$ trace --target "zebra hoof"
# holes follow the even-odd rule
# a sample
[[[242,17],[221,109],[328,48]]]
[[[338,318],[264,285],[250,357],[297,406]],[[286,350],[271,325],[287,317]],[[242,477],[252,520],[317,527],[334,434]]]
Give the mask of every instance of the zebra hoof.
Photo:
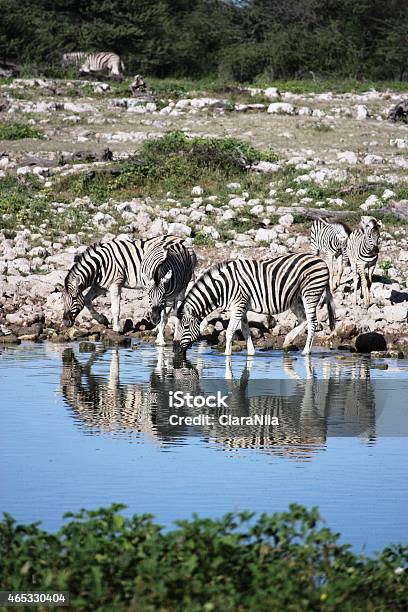
[[[304,349],[302,352],[303,357],[304,356],[306,356],[310,355],[311,351],[309,350]]]
[[[97,320],[98,323],[107,327],[109,326],[109,322],[107,318],[103,315],[101,315]]]

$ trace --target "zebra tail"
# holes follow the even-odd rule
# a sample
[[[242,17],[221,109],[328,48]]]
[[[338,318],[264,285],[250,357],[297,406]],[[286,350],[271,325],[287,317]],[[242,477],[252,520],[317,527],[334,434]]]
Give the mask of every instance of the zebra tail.
[[[120,61],[120,65],[123,72],[125,71],[125,65],[122,59]]]
[[[326,289],[325,302],[327,307],[329,320],[330,330],[334,331],[336,323],[335,306],[332,293],[331,292],[329,287],[327,285]]]

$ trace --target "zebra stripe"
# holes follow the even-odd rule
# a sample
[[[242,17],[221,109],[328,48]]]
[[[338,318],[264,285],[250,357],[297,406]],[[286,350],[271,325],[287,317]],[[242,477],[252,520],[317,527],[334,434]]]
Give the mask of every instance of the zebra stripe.
[[[347,240],[352,230],[347,225],[341,222],[331,223],[323,219],[318,219],[313,222],[311,230],[311,252],[315,255],[320,255],[327,260],[330,272],[331,288],[333,290],[340,285],[341,279],[343,272],[343,266],[349,263],[346,250]],[[337,258],[337,277],[334,276],[334,259]]]
[[[359,278],[361,283],[362,296],[367,307],[370,303],[370,289],[372,282],[373,273],[378,259],[381,222],[373,217],[363,216],[361,220],[360,228],[352,232],[348,238],[347,243],[347,253],[350,260],[351,267],[354,283],[354,289],[353,304],[357,305],[357,293]],[[367,268],[367,279],[365,273],[365,268]]]
[[[95,53],[75,52],[73,53],[65,53],[62,58],[62,62],[63,66],[72,65],[79,67],[81,72],[90,73],[105,70],[109,70],[111,75],[120,75],[120,69],[124,70],[125,68],[123,62],[118,54],[111,52],[101,52]]]
[[[334,330],[335,320],[334,305],[329,284],[329,272],[326,262],[315,256],[303,253],[262,260],[239,259],[222,263],[207,270],[190,289],[179,309],[177,315],[180,320],[181,332],[175,346],[176,350],[184,350],[199,337],[201,320],[217,308],[231,313],[226,336],[226,356],[231,354],[233,334],[240,328],[247,342],[248,354],[255,354],[246,315],[247,310],[272,315],[291,309],[297,316],[298,324],[285,338],[284,346],[289,346],[299,333],[307,327],[308,333],[307,340],[303,353],[309,354],[314,335],[318,325],[316,315],[317,305],[324,292],[329,315],[330,328]]]
[[[118,238],[90,246],[76,258],[74,264],[65,278],[64,286],[58,285],[56,289],[62,292],[64,303],[64,325],[71,326],[80,312],[85,306],[97,322],[108,326],[108,321],[105,316],[98,313],[91,303],[97,296],[102,295],[109,291],[113,318],[113,331],[120,331],[120,297],[122,288],[143,288],[141,276],[141,269],[143,258],[148,251],[156,246],[166,249],[171,248],[184,240],[175,236],[160,236],[144,240],[132,240],[124,238]],[[82,293],[89,288],[85,297]]]
[[[142,282],[147,292],[150,309],[150,318],[153,323],[159,326],[156,344],[165,346],[164,331],[170,313],[172,309],[176,310],[177,302],[184,300],[185,292],[193,274],[197,261],[195,253],[187,243],[181,241],[166,249],[160,244],[155,245],[147,251],[143,259],[141,269]],[[175,338],[177,334],[177,318],[176,323]]]

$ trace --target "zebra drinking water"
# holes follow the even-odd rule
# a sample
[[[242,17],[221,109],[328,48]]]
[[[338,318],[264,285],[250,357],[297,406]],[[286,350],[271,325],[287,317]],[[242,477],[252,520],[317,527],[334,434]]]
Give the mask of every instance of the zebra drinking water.
[[[97,312],[91,303],[97,296],[103,295],[109,290],[114,331],[120,331],[120,300],[122,288],[143,288],[141,269],[143,259],[150,250],[158,246],[164,249],[171,249],[176,245],[183,242],[183,239],[175,236],[160,236],[144,240],[132,240],[124,238],[118,238],[90,246],[76,258],[74,264],[66,276],[64,285],[56,285],[56,291],[62,292],[64,303],[64,313],[63,320],[65,325],[72,326],[79,313],[86,307],[96,321],[104,325],[108,325],[108,321],[105,316]],[[83,295],[84,291],[89,288],[87,294]],[[145,268],[144,275],[148,274]]]
[[[370,289],[372,282],[373,273],[378,259],[379,249],[380,228],[382,227],[382,223],[373,217],[368,216],[361,217],[360,227],[352,232],[349,236],[347,242],[347,253],[350,260],[351,267],[354,283],[354,289],[353,304],[357,305],[357,296],[358,282],[360,277],[362,295],[365,305],[369,307],[370,301]],[[367,268],[367,279],[365,273],[365,268]]]
[[[333,292],[340,284],[343,271],[343,265],[348,265],[348,258],[346,250],[348,236],[350,235],[351,229],[345,224],[341,222],[337,222],[331,223],[323,219],[318,219],[313,222],[311,230],[311,252],[315,255],[322,255],[327,259],[330,273],[330,285]],[[334,259],[337,258],[337,279],[334,275]]]
[[[177,303],[184,299],[185,292],[193,274],[197,261],[196,255],[190,246],[184,242],[173,244],[170,250],[159,244],[147,252],[142,262],[141,269],[142,282],[148,296],[150,308],[150,318],[153,324],[158,325],[158,332],[156,343],[161,346],[165,346],[164,331],[170,313],[172,309],[176,310]],[[176,317],[175,338],[178,332],[178,321]]]
[[[120,69],[124,72],[125,67],[122,60],[116,53],[110,52],[99,52],[95,53],[79,52],[75,52],[73,53],[65,53],[62,57],[62,65],[65,66],[73,65],[79,67],[80,71],[86,73],[93,72],[97,72],[105,70],[109,70],[111,76],[118,76],[121,74]]]
[[[181,331],[174,344],[175,351],[184,351],[200,336],[200,321],[217,308],[230,312],[230,321],[227,329],[225,354],[230,356],[232,349],[232,341],[235,331],[240,328],[247,343],[248,355],[255,352],[246,315],[248,310],[266,314],[276,314],[291,309],[297,316],[297,325],[285,338],[284,347],[289,346],[298,335],[307,327],[308,334],[303,354],[310,354],[314,334],[318,325],[316,315],[317,306],[324,293],[329,315],[330,330],[335,327],[335,310],[329,283],[329,271],[326,263],[318,257],[305,253],[282,256],[278,258],[261,260],[239,259],[218,264],[205,272],[190,289],[178,310],[177,316],[180,320]]]

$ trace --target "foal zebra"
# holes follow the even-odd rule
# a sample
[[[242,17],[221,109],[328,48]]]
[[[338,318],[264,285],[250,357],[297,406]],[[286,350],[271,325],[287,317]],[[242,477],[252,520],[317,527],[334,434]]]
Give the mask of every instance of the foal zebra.
[[[89,247],[77,257],[74,264],[65,278],[64,286],[58,284],[55,289],[63,294],[64,310],[63,321],[66,326],[72,326],[79,313],[86,307],[96,321],[104,325],[108,325],[108,319],[103,315],[98,313],[91,303],[97,296],[105,294],[108,289],[110,296],[114,331],[120,331],[120,297],[122,288],[143,288],[141,269],[143,259],[150,250],[158,247],[169,251],[184,240],[175,236],[160,236],[144,240],[132,240],[124,238],[116,238],[110,241],[93,245]],[[84,296],[83,293],[89,287],[89,291]]]
[[[370,305],[370,289],[372,282],[372,278],[379,254],[379,246],[380,230],[382,223],[373,217],[364,215],[361,219],[360,227],[352,232],[349,236],[347,242],[347,253],[350,260],[351,267],[354,283],[354,289],[353,304],[357,305],[357,292],[359,277],[361,282],[362,297],[366,306]],[[365,268],[367,268],[367,280],[365,274]]]
[[[150,318],[153,324],[158,325],[158,334],[155,342],[160,346],[165,346],[164,331],[170,313],[172,309],[176,310],[177,303],[184,299],[186,289],[191,279],[198,259],[191,247],[185,242],[174,243],[170,250],[159,244],[147,252],[141,264],[141,278],[149,300],[150,310]],[[175,338],[178,332],[178,320],[176,317]]]
[[[331,223],[322,219],[318,219],[313,222],[311,230],[311,252],[315,255],[323,255],[328,261],[331,289],[334,291],[340,284],[343,271],[343,264],[348,265],[348,259],[346,250],[347,240],[352,230],[347,225],[341,222]],[[334,258],[337,258],[337,280],[334,276]]]
[[[308,334],[303,354],[310,354],[314,334],[318,326],[316,312],[319,301],[324,293],[329,315],[330,330],[335,327],[335,310],[329,282],[329,272],[326,262],[315,256],[303,253],[282,256],[275,259],[257,260],[239,259],[218,264],[205,272],[190,289],[178,310],[177,316],[180,320],[181,331],[174,344],[175,351],[185,351],[200,335],[200,320],[219,307],[231,314],[227,330],[225,355],[231,355],[232,341],[235,331],[240,328],[247,343],[248,355],[255,352],[246,315],[248,310],[266,314],[278,314],[290,308],[298,318],[297,325],[285,338],[284,347],[288,346],[307,326]]]
[[[125,68],[123,62],[117,54],[112,52],[99,52],[95,53],[77,52],[73,53],[67,53],[63,54],[62,61],[63,66],[73,65],[79,67],[81,72],[87,73],[105,70],[109,70],[111,75],[120,76],[120,68],[124,71]]]

